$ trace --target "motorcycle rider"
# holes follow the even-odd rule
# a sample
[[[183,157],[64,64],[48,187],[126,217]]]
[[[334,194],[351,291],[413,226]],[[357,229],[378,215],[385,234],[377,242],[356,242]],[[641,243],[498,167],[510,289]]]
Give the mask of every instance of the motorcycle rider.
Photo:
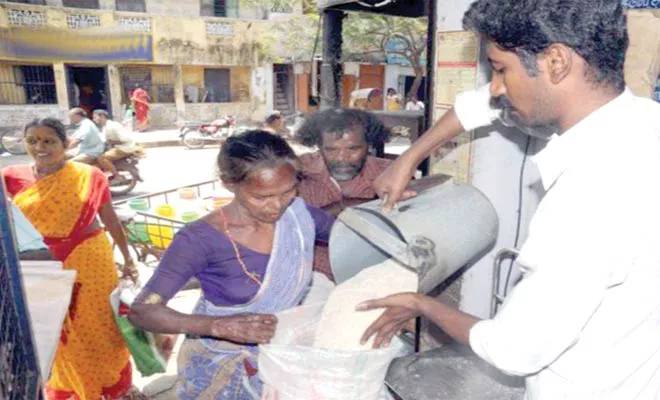
[[[264,124],[262,128],[263,130],[276,135],[281,135],[284,127],[284,119],[280,111],[274,110],[268,114],[265,119]]]
[[[93,111],[93,119],[96,124],[102,131],[106,138],[107,150],[97,158],[97,162],[101,169],[112,174],[111,180],[116,178],[118,174],[113,162],[132,156],[142,156],[144,153],[143,149],[134,141],[124,125],[111,119],[109,113],[105,110],[98,109]]]
[[[222,128],[226,128],[230,127],[233,122],[233,117],[229,116],[228,116],[214,120],[211,124],[202,126],[201,128],[203,131],[212,135],[218,132]]]
[[[93,164],[100,155],[104,152],[105,146],[105,138],[94,123],[87,118],[87,114],[82,108],[76,107],[69,110],[69,118],[75,130],[69,142],[68,149],[73,149],[79,145],[78,153],[75,155],[67,155],[73,161],[89,164]]]

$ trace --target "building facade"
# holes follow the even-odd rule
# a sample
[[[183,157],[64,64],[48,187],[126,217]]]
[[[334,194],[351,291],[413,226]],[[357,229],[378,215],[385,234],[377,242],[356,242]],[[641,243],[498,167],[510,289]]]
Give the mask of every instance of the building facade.
[[[262,62],[258,35],[276,19],[303,12],[300,7],[269,10],[239,9],[238,0],[23,0],[19,1],[0,1],[0,127],[18,127],[35,117],[53,116],[66,120],[66,110],[74,106],[108,109],[116,119],[121,119],[129,103],[130,91],[137,86],[144,88],[151,98],[150,118],[154,127],[172,128],[178,120],[209,121],[223,115],[234,115],[242,119],[259,120],[273,105],[278,80],[293,83],[293,68],[283,68],[292,75],[281,78],[283,67]],[[285,90],[283,101],[294,109],[293,90]]]

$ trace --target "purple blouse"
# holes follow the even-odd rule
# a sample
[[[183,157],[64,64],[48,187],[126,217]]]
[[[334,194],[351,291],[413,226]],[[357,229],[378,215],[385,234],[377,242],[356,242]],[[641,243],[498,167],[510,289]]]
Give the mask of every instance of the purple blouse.
[[[170,299],[193,277],[197,278],[206,299],[218,306],[228,306],[248,303],[256,294],[260,286],[246,276],[239,263],[232,245],[225,234],[204,220],[198,220],[187,225],[178,232],[164,254],[156,271],[146,285],[148,291],[159,294],[165,301]],[[249,271],[257,273],[261,277],[265,276],[266,268],[271,255],[258,252],[236,243],[242,260]],[[328,242],[334,218],[325,211],[306,205],[314,221],[316,232],[316,240]]]

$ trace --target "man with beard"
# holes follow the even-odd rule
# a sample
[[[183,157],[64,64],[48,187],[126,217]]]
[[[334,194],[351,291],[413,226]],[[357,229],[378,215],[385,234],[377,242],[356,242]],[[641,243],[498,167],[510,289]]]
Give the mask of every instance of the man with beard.
[[[369,149],[386,141],[389,137],[390,133],[374,115],[363,110],[347,109],[330,109],[315,113],[307,119],[296,133],[296,138],[302,145],[318,147],[318,152],[305,154],[300,157],[303,164],[304,177],[299,188],[300,195],[308,204],[325,210],[334,215],[339,214],[345,207],[376,199],[377,195],[373,188],[374,180],[391,164],[390,160],[369,156]],[[314,268],[332,279],[326,246],[316,247]]]
[[[656,235],[660,221],[660,189],[654,183],[660,180],[660,104],[635,96],[625,86],[623,68],[628,41],[626,19],[620,0],[475,0],[464,16],[464,26],[483,36],[493,76],[489,87],[492,103],[502,108],[503,122],[522,127],[525,134],[537,133],[541,127],[555,127],[549,144],[534,158],[546,193],[530,223],[529,234],[516,261],[525,272],[494,318],[482,320],[451,307],[434,298],[408,292],[358,305],[359,310],[387,309],[365,333],[363,339],[376,335],[374,346],[386,345],[412,318],[423,315],[456,340],[469,345],[476,354],[506,373],[526,377],[526,400],[547,400],[660,399],[660,249]],[[410,172],[437,146],[460,131],[489,123],[498,113],[488,109],[489,98],[473,92],[457,99],[454,110],[446,115],[377,179],[375,186],[379,196],[387,196],[386,208],[391,208],[397,200],[412,194],[405,191]]]

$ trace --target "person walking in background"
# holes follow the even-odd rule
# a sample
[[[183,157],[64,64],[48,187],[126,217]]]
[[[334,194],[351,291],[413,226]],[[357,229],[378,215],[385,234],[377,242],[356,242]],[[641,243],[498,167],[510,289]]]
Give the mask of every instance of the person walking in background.
[[[13,165],[2,170],[2,176],[13,202],[42,236],[52,255],[64,264],[64,269],[71,269],[77,272],[69,313],[65,319],[52,371],[46,387],[46,399],[115,399],[123,397],[131,390],[132,374],[129,352],[115,322],[108,297],[118,284],[118,272],[115,264],[112,245],[105,231],[109,232],[122,254],[124,261],[123,275],[137,279],[135,264],[129,252],[126,237],[111,203],[108,180],[100,170],[89,165],[67,161],[65,153],[67,139],[64,125],[58,119],[47,118],[32,121],[25,127],[26,149],[34,164]]]
[[[148,115],[150,108],[149,102],[150,98],[146,90],[139,86],[140,85],[135,85],[135,89],[131,92],[130,96],[133,108],[135,112],[136,125],[135,130],[141,132],[145,130],[149,127],[150,123],[149,117]]]
[[[418,99],[416,95],[413,95],[406,105],[406,111],[417,111],[417,112],[425,110],[425,106],[423,102]]]
[[[277,135],[281,135],[284,127],[284,119],[280,111],[274,110],[267,115],[264,121],[263,130],[270,133]]]
[[[401,97],[394,88],[387,88],[386,105],[386,111],[397,111],[401,110],[401,105],[402,101]]]

